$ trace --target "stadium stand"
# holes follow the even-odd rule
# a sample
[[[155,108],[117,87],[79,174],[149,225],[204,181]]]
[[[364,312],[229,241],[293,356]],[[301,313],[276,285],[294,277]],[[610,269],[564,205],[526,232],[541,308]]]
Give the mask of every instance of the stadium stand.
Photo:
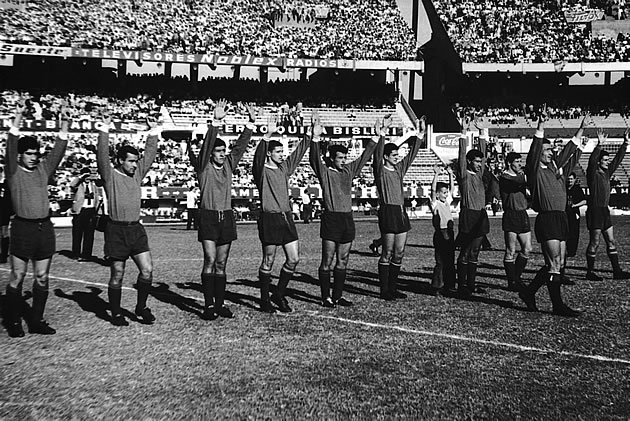
[[[274,17],[283,2],[244,0],[213,1],[209,0],[169,0],[158,2],[146,0],[124,0],[116,1],[90,0],[77,1],[42,0],[28,3],[25,9],[0,10],[0,25],[4,30],[0,40],[19,43],[121,50],[149,50],[185,53],[213,53],[238,55],[337,58],[351,59],[402,60],[416,59],[418,50],[412,32],[403,20],[394,0],[373,0],[358,2],[346,0],[303,1],[305,6],[314,4],[328,8],[326,15],[308,21],[313,25],[276,26]]]

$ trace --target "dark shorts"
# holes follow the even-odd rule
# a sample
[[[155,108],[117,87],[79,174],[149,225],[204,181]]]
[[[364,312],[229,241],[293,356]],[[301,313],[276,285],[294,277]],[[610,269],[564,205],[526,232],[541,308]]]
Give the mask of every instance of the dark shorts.
[[[277,213],[261,212],[258,221],[259,239],[263,245],[284,245],[292,242],[298,240],[298,236],[292,213],[291,212]]]
[[[535,234],[538,242],[540,243],[551,240],[567,241],[568,235],[568,219],[565,211],[550,211],[546,212],[540,212],[536,218],[535,223]]]
[[[531,232],[530,218],[526,210],[505,210],[502,219],[502,228],[504,232],[512,232],[518,234]]]
[[[110,220],[104,233],[105,243],[104,251],[106,256],[117,261],[124,261],[133,256],[149,251],[148,238],[145,229],[140,223],[136,223],[129,225],[123,225]]]
[[[228,244],[237,239],[236,221],[232,210],[220,211],[203,209],[199,209],[197,225],[198,225],[198,241],[209,240],[213,241],[218,245]]]
[[[56,243],[55,234],[52,222],[48,219],[40,220],[25,220],[20,218],[16,218],[11,222],[10,233],[10,254],[23,260],[43,260],[51,258],[55,254]]]
[[[395,205],[388,205],[387,204],[379,206],[378,212],[379,228],[382,233],[389,233],[398,234],[407,232],[411,230],[409,218],[403,206]]]
[[[481,237],[489,233],[489,221],[487,213],[485,209],[479,210],[474,210],[465,208],[461,208],[459,215],[458,234],[463,234],[470,238],[476,238]]]
[[[588,207],[586,212],[586,216],[587,226],[588,230],[600,230],[604,231],[611,227],[612,225],[609,208],[607,207]]]
[[[352,212],[330,212],[324,211],[321,218],[320,233],[320,237],[325,240],[333,241],[337,243],[347,243],[352,242],[355,238],[356,234],[354,221],[352,216]]]

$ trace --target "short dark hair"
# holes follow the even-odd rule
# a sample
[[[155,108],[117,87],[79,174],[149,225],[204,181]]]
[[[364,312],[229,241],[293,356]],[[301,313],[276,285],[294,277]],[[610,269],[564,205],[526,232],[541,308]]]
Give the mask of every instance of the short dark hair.
[[[400,148],[394,143],[387,143],[384,147],[384,154],[385,156],[389,156],[392,152],[397,150]]]
[[[328,148],[328,152],[329,156],[333,159],[336,158],[336,154],[338,153],[347,154],[349,150],[345,147],[341,145],[330,145]]]
[[[80,170],[80,174],[82,175],[85,174],[89,174],[91,173],[91,169],[88,167],[84,167]]]
[[[140,156],[139,151],[135,148],[129,145],[123,145],[123,146],[119,148],[116,154],[116,157],[120,160],[126,160],[128,154],[133,155]]]
[[[471,161],[477,158],[483,158],[483,154],[480,150],[476,149],[471,149],[466,155],[466,159],[469,161]]]
[[[449,184],[442,182],[438,182],[436,185],[436,192],[444,188],[448,190],[449,190]]]
[[[273,152],[276,148],[284,146],[282,144],[282,143],[276,140],[270,140],[268,144],[268,152]]]
[[[603,159],[604,157],[609,155],[609,152],[605,150],[601,150],[599,157],[598,156],[598,161],[601,161],[602,157]]]
[[[543,138],[543,145],[546,144],[552,145],[551,144],[553,143],[547,138]]]
[[[569,177],[573,176],[574,177],[577,179],[577,174],[575,172],[571,172],[569,175]]]
[[[521,154],[516,152],[510,152],[506,155],[506,159],[505,160],[507,164],[511,164],[512,163],[516,160],[521,158]]]
[[[219,138],[218,137],[215,141],[214,146],[213,144],[213,149],[215,148],[226,147],[226,142]]]
[[[40,147],[39,142],[35,137],[31,136],[24,136],[19,139],[18,144],[18,154],[22,154],[28,150],[34,149],[38,151],[39,152]]]

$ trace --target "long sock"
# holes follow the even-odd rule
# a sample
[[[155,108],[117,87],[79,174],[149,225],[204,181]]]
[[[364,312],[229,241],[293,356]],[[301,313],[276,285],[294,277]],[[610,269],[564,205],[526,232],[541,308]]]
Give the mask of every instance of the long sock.
[[[21,315],[21,311],[23,306],[22,302],[23,302],[22,294],[20,290],[7,285],[6,290],[6,312],[5,316],[9,323],[14,323],[18,321]]]
[[[378,268],[378,272],[380,287],[380,291],[381,295],[385,294],[389,292],[389,277],[390,263],[380,263],[379,261]]]
[[[42,287],[35,283],[34,283],[32,291],[33,295],[32,307],[33,315],[32,319],[36,322],[43,320],[43,316],[49,292],[47,287]]]
[[[331,276],[330,271],[322,270],[318,271],[320,286],[322,300],[326,300],[325,299],[330,297],[330,284]]]
[[[110,306],[110,310],[113,316],[122,314],[121,307],[121,297],[122,291],[121,287],[114,287],[108,286],[108,297]]]
[[[538,290],[544,285],[548,276],[548,269],[545,265],[539,269],[539,270],[534,278],[525,291],[531,295],[535,295]]]
[[[8,257],[9,247],[9,237],[4,237],[0,239],[0,257],[2,258],[6,258]]]
[[[265,272],[260,269],[258,275],[259,279],[261,292],[261,302],[269,302],[270,298],[270,293],[271,275],[269,272]]]
[[[596,255],[592,254],[592,255],[587,253],[586,256],[587,264],[587,268],[588,272],[592,272],[594,271],[595,259]]]
[[[562,300],[561,293],[561,282],[559,274],[549,274],[547,284],[550,297],[554,309],[560,309],[564,307],[564,304]]]
[[[471,262],[469,261],[467,265],[467,285],[469,289],[471,292],[475,290],[476,285],[477,263],[475,262]]]
[[[342,296],[346,278],[346,270],[338,269],[334,269],[334,281],[333,294],[332,298],[335,302],[339,300]]]
[[[397,292],[398,287],[397,283],[401,267],[401,263],[398,263],[390,262],[389,269],[389,277],[388,281],[389,285],[389,289],[391,293],[396,294]]]
[[[618,273],[622,271],[619,264],[619,260],[618,253],[616,249],[611,249],[613,250],[608,250],[608,256],[610,260],[613,270],[614,273]]]
[[[293,275],[293,271],[290,270],[283,266],[280,272],[280,276],[279,278],[277,291],[279,297],[284,297],[286,294],[287,287]]]
[[[214,306],[214,291],[215,289],[214,274],[208,273],[202,273],[201,275],[203,295],[204,295],[204,302],[205,308],[210,308]]]
[[[515,272],[516,280],[518,281],[522,281],[522,275],[524,270],[527,265],[528,261],[528,258],[523,255],[519,253],[517,256],[515,263]]]
[[[468,267],[467,269],[468,263],[458,262],[457,265],[457,277],[458,287],[459,289],[463,289],[467,284],[467,279]]]
[[[152,278],[146,279],[139,275],[137,279],[137,307],[143,310],[146,306],[151,286]]]
[[[226,274],[215,274],[214,277],[215,282],[214,293],[215,298],[214,305],[215,310],[218,310],[222,308],[224,304],[225,295],[226,287]]]
[[[505,261],[504,259],[504,268],[505,270],[508,283],[510,286],[514,284],[517,278],[516,273],[516,266],[515,261]]]

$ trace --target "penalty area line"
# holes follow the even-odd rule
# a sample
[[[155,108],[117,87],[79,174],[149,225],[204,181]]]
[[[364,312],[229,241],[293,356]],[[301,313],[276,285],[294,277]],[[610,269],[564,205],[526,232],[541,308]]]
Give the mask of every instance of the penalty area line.
[[[313,311],[305,311],[305,313],[313,317],[338,321],[345,323],[388,330],[392,330],[420,335],[436,337],[458,341],[488,345],[516,350],[522,352],[530,352],[542,354],[554,354],[563,356],[597,361],[623,364],[630,365],[630,360],[609,357],[597,355],[593,355],[533,347],[504,342],[483,339],[452,334],[413,329],[392,325],[387,325],[326,315]]]

